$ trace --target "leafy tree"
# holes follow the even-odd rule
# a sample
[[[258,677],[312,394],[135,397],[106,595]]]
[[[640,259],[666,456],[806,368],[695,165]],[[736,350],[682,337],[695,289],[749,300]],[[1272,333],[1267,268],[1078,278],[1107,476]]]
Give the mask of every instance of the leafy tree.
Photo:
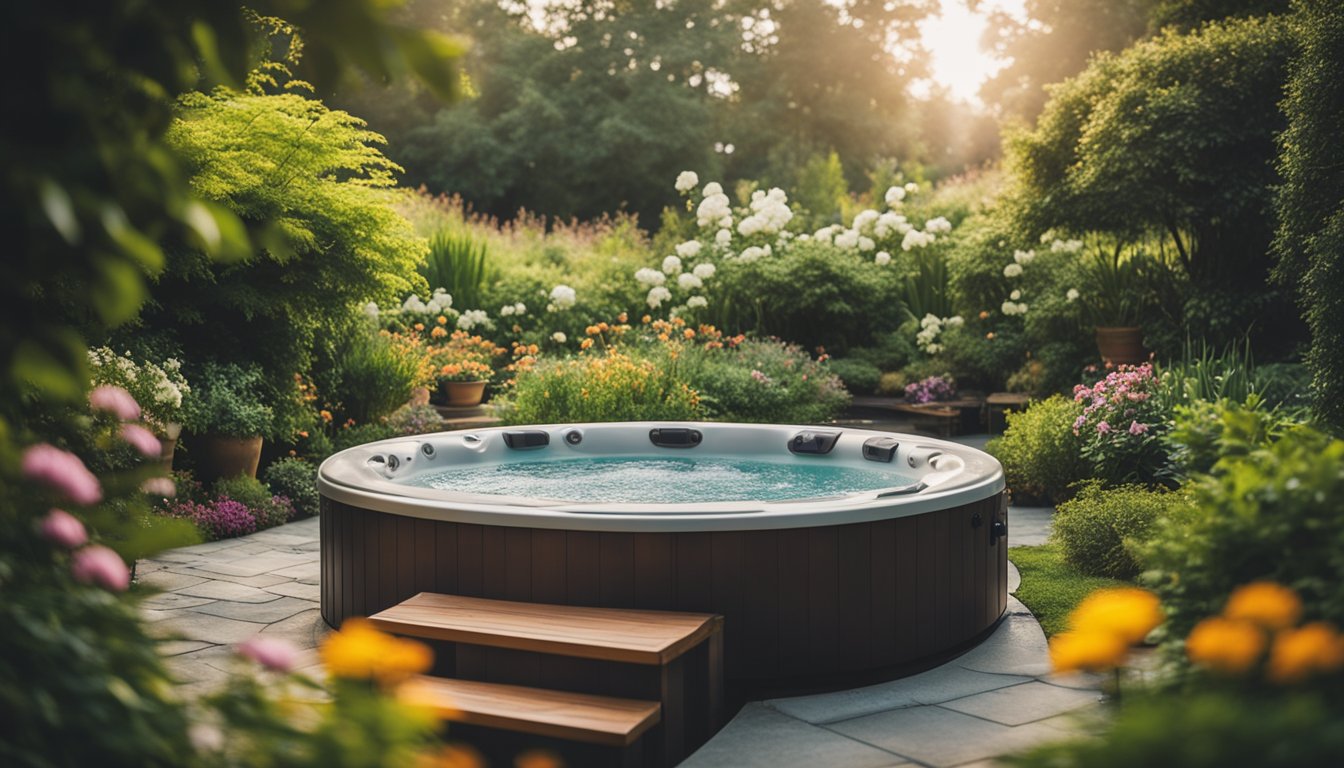
[[[1277,268],[1281,280],[1298,285],[1312,339],[1308,360],[1314,373],[1313,387],[1316,415],[1338,432],[1344,431],[1344,313],[1344,148],[1340,144],[1340,129],[1344,122],[1344,9],[1329,0],[1297,0],[1294,26],[1301,46],[1291,65],[1285,105],[1288,127],[1281,135],[1279,167],[1284,179],[1276,200],[1280,228],[1275,245],[1280,261]]]
[[[1206,22],[1232,18],[1241,18],[1286,12],[1289,8],[1290,0],[1157,0],[1149,14],[1151,27],[1155,29],[1171,26],[1184,30],[1191,30]]]

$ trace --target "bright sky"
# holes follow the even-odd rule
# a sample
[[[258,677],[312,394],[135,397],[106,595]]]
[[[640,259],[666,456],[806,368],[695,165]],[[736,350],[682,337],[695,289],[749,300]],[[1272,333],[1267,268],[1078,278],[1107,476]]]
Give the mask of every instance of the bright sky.
[[[941,0],[941,13],[920,24],[924,42],[932,55],[931,66],[934,82],[947,87],[953,97],[978,105],[977,92],[981,83],[1005,64],[980,49],[980,41],[986,26],[986,16],[995,9],[1002,9],[1020,18],[1024,13],[1024,0],[981,0],[978,12],[972,13],[964,0]],[[916,88],[916,94],[921,95],[928,90]]]

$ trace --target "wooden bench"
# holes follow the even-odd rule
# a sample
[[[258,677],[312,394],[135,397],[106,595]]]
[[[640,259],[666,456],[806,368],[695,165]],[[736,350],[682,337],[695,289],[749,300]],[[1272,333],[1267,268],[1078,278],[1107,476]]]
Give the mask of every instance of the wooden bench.
[[[891,406],[891,410],[916,416],[916,428],[927,429],[940,437],[949,437],[953,435],[961,420],[961,413],[959,409],[932,403],[928,404],[920,404],[901,403]]]
[[[661,708],[661,762],[672,766],[688,753],[687,732],[688,708],[685,657],[694,649],[704,646],[704,678],[695,687],[703,690],[706,702],[695,702],[695,710],[703,714],[705,721],[697,731],[707,736],[723,722],[723,618],[710,614],[568,606],[517,602],[422,592],[369,618],[376,627],[390,633],[466,645],[652,667],[658,670],[658,702],[653,705]]]

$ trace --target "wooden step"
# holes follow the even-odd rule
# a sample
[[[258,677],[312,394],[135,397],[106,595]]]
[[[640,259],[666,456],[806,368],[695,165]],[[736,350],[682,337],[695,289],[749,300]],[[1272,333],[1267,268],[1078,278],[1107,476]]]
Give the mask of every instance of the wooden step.
[[[441,718],[448,721],[612,747],[628,747],[660,721],[660,704],[653,702],[482,682],[422,676],[411,682],[407,695],[408,700],[430,707]]]
[[[506,601],[422,592],[369,618],[377,628],[387,632],[435,640],[646,665],[666,665],[711,636],[721,637],[722,616],[708,614],[566,606]]]

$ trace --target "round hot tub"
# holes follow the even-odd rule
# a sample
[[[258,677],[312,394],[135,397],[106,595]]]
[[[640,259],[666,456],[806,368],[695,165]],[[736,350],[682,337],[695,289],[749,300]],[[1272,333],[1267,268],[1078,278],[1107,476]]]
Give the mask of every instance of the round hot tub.
[[[1006,513],[1003,472],[996,459],[966,446],[920,436],[841,428],[679,422],[580,424],[478,429],[369,443],[335,454],[321,466],[321,609],[327,624],[378,612],[422,591],[541,603],[712,612],[725,616],[725,674],[730,682],[745,687],[783,688],[891,677],[928,666],[975,643],[993,627],[1006,608]]]

